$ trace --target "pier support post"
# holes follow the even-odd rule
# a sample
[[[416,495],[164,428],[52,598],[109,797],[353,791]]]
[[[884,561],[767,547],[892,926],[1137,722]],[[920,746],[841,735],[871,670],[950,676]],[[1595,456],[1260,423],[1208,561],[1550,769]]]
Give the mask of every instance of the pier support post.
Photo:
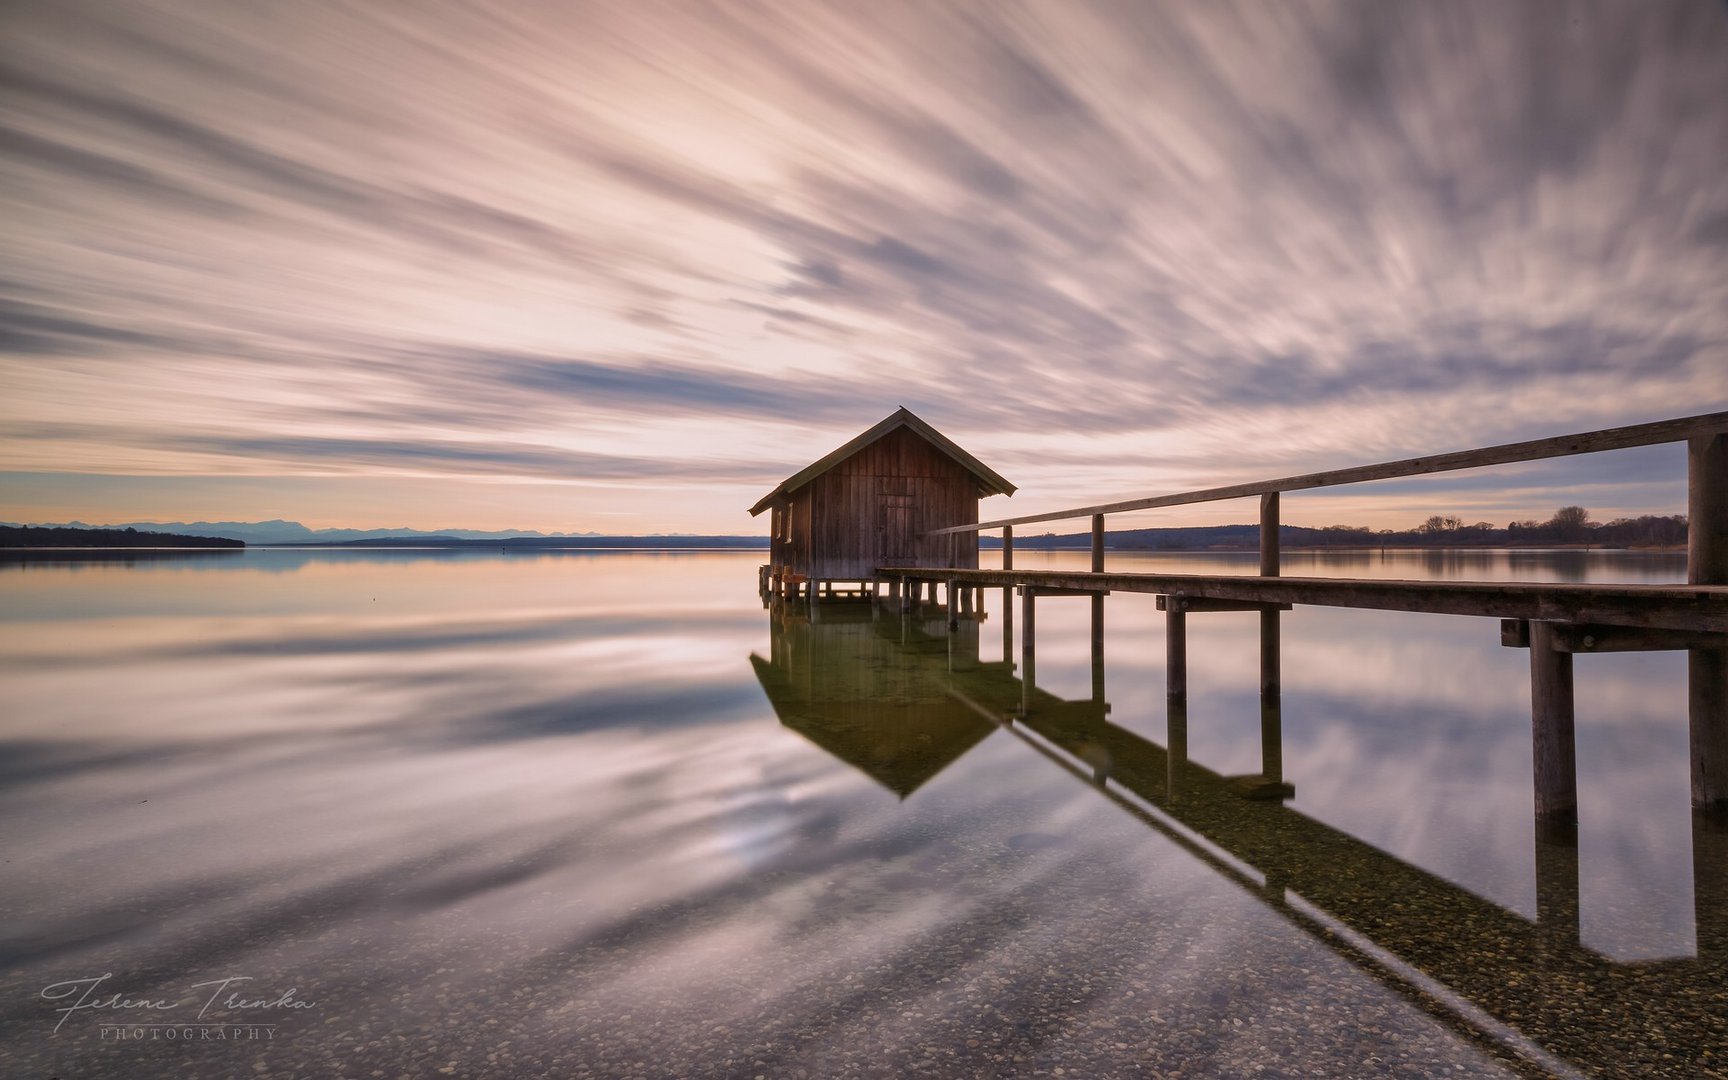
[[[1091,598],[1091,699],[1102,704],[1105,700],[1104,644],[1104,595],[1095,593]]]
[[[1003,586],[1002,591],[1002,659],[1008,664],[1011,672],[1013,664],[1014,619],[1012,586]]]
[[[1575,822],[1577,813],[1576,767],[1572,654],[1555,649],[1553,624],[1541,621],[1530,622],[1533,761],[1535,812],[1539,822],[1556,823]]]
[[[1035,681],[1035,606],[1036,588],[1022,585],[1022,668],[1021,672],[1022,686],[1022,716],[1028,716],[1031,712]]]
[[[1102,573],[1104,569],[1104,545],[1105,531],[1103,514],[1095,514],[1092,518],[1091,547],[1091,570],[1095,573]]]
[[[1689,650],[1689,723],[1691,762],[1691,793],[1693,805],[1728,815],[1728,648],[1694,648]],[[1728,435],[1719,434],[1691,439],[1688,445],[1688,583],[1702,585],[1728,585]]]
[[[1178,701],[1185,704],[1187,695],[1186,658],[1186,614],[1184,598],[1173,595],[1167,598],[1166,612],[1167,678],[1167,700],[1174,706]]]
[[[1282,784],[1281,745],[1281,610],[1268,606],[1259,611],[1260,633],[1260,688],[1263,779],[1275,784]],[[1260,574],[1264,577],[1280,576],[1279,532],[1280,520],[1279,492],[1270,492],[1261,496],[1260,515]]]

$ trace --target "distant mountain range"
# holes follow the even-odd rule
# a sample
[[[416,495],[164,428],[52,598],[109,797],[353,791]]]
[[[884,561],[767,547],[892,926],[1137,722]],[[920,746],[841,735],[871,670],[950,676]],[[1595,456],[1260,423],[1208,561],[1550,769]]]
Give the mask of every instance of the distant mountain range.
[[[29,523],[33,529],[96,529],[175,534],[184,537],[220,537],[257,545],[335,545],[369,547],[410,544],[430,547],[480,548],[494,545],[516,549],[551,548],[602,549],[767,548],[766,536],[679,534],[621,535],[594,533],[548,533],[531,530],[312,529],[294,521],[274,520],[262,522],[138,522],[99,526],[82,523]],[[1338,525],[1318,529],[1286,525],[1279,528],[1281,546],[1291,548],[1385,546],[1542,546],[1556,544],[1656,547],[1684,545],[1687,532],[1685,518],[1648,516],[1600,524],[1582,520],[1567,525],[1558,516],[1551,522],[1515,522],[1502,529],[1483,523],[1467,526],[1458,520],[1436,517],[1417,529],[1390,532]],[[1258,525],[1235,525],[1118,530],[1107,533],[1106,545],[1115,550],[1257,550],[1259,543]],[[1090,532],[1054,533],[1016,535],[1015,547],[1025,550],[1082,550],[1091,546]],[[981,549],[1000,549],[1001,537],[987,534],[978,538]],[[0,527],[18,527],[16,523],[0,522]]]
[[[116,529],[132,528],[141,532],[170,533],[186,536],[231,538],[253,544],[332,543],[388,539],[494,540],[505,538],[558,539],[603,536],[598,533],[547,533],[530,530],[503,530],[499,531],[444,529],[429,531],[406,528],[370,529],[311,529],[296,521],[272,520],[260,522],[135,522],[106,525],[92,525],[77,521],[61,523],[27,523],[39,528]],[[16,526],[26,523],[0,522],[0,525]]]

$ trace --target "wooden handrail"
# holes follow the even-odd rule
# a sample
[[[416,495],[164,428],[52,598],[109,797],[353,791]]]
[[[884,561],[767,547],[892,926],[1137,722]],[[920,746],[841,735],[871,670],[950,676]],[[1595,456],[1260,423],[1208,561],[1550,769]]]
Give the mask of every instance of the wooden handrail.
[[[1675,442],[1728,432],[1728,412],[1716,412],[1668,420],[1299,475],[1284,478],[1156,496],[935,529],[929,535],[973,532],[992,528],[1206,502],[1520,462]]]

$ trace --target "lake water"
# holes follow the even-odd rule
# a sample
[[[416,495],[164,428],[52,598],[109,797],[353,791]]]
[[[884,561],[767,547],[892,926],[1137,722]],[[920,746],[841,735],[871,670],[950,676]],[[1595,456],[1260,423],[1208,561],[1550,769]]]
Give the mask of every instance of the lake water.
[[[1689,810],[1684,653],[1596,655],[1577,660],[1579,819],[1575,845],[1533,827],[1527,652],[1501,647],[1495,620],[1304,608],[1285,613],[1280,756],[1291,799],[1249,799],[1240,777],[1263,771],[1255,614],[1189,616],[1189,704],[1174,733],[1165,705],[1163,619],[1148,595],[1106,599],[1101,667],[1094,663],[1087,598],[1040,600],[1035,704],[1016,718],[1021,695],[999,589],[986,592],[986,616],[948,635],[942,613],[840,603],[767,611],[755,592],[759,555],[254,551],[169,558],[32,556],[0,563],[1,826],[0,1075],[24,1077],[1249,1077],[1728,1076],[1728,839]],[[1684,556],[1632,553],[1291,553],[1285,574],[1658,582],[1684,580]],[[1110,569],[1253,573],[1255,556],[1110,554]],[[1021,552],[1019,567],[1083,567],[1087,555]],[[162,1008],[69,1008],[122,996]]]

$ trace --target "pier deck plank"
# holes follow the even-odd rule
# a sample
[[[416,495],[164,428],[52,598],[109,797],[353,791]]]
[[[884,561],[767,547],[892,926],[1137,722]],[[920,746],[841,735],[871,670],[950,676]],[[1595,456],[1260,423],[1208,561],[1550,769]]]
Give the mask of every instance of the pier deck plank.
[[[1696,631],[1728,632],[1728,586],[1410,580],[1102,572],[1055,570],[962,570],[942,568],[882,567],[876,571],[882,578],[955,581],[967,586],[1048,588],[1069,590],[1126,592],[1260,603],[1294,604]]]

